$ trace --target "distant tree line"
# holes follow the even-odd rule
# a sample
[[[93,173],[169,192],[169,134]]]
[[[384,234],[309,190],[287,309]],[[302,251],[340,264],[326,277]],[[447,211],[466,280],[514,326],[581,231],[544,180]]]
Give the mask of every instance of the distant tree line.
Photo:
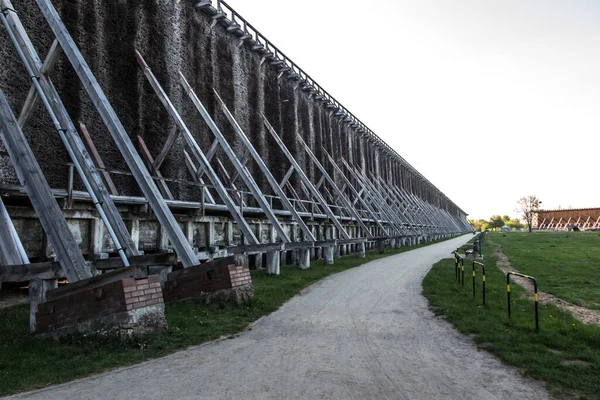
[[[488,220],[483,219],[475,220],[467,220],[471,225],[475,231],[495,230],[500,228],[506,225],[507,226],[513,229],[520,229],[524,227],[524,226],[518,218],[512,218],[507,215],[502,216],[498,215],[494,215]]]

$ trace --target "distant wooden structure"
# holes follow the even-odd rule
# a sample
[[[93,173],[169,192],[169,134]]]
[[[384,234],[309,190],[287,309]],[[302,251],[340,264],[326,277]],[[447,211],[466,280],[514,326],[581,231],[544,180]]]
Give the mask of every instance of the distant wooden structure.
[[[585,231],[600,230],[600,208],[582,208],[578,209],[568,209],[546,210],[540,210],[537,214],[537,220],[533,227],[539,230],[556,231],[564,231],[575,230]]]

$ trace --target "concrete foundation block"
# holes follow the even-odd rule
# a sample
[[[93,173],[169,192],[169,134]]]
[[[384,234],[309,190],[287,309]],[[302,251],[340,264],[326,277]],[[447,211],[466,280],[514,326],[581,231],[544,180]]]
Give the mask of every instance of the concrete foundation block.
[[[266,257],[266,264],[267,274],[270,275],[280,275],[280,252],[276,251],[272,252],[267,252]]]
[[[366,256],[366,248],[365,243],[361,243],[357,245],[358,247],[358,251],[360,259],[361,258],[365,258]]]
[[[300,249],[298,252],[298,266],[302,269],[304,270],[309,268],[310,266],[310,250],[308,249]]]
[[[326,246],[328,247],[323,247],[323,258],[326,265],[333,265],[334,263],[334,246]]]
[[[384,254],[385,250],[385,242],[386,241],[382,240],[377,243],[378,245],[378,250],[379,254]]]

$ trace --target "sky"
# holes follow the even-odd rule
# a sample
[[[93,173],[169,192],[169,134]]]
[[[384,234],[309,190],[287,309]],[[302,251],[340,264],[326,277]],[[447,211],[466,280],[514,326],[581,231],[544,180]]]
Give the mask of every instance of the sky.
[[[600,2],[577,0],[369,0],[321,0],[312,2],[283,0],[229,0],[229,4],[331,94],[474,219],[506,214],[516,216],[517,199],[529,195],[537,195],[545,209],[600,207],[600,187],[596,182],[600,134]]]

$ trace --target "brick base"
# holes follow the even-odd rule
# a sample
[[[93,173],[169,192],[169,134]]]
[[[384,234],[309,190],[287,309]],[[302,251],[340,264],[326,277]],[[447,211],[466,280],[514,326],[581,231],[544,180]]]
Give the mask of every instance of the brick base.
[[[75,333],[116,336],[123,338],[129,338],[166,329],[163,299],[158,275],[151,275],[147,278],[141,279],[130,278],[119,280],[96,288],[78,292],[44,303],[39,304],[36,315],[37,327],[37,332],[55,337],[59,337]]]
[[[254,293],[249,269],[247,265],[241,265],[233,257],[229,257],[211,262],[205,263],[198,266],[175,271],[169,274],[168,279],[163,288],[163,295],[166,302],[193,298],[202,300],[208,304],[223,306],[227,304],[248,302],[253,297]]]

